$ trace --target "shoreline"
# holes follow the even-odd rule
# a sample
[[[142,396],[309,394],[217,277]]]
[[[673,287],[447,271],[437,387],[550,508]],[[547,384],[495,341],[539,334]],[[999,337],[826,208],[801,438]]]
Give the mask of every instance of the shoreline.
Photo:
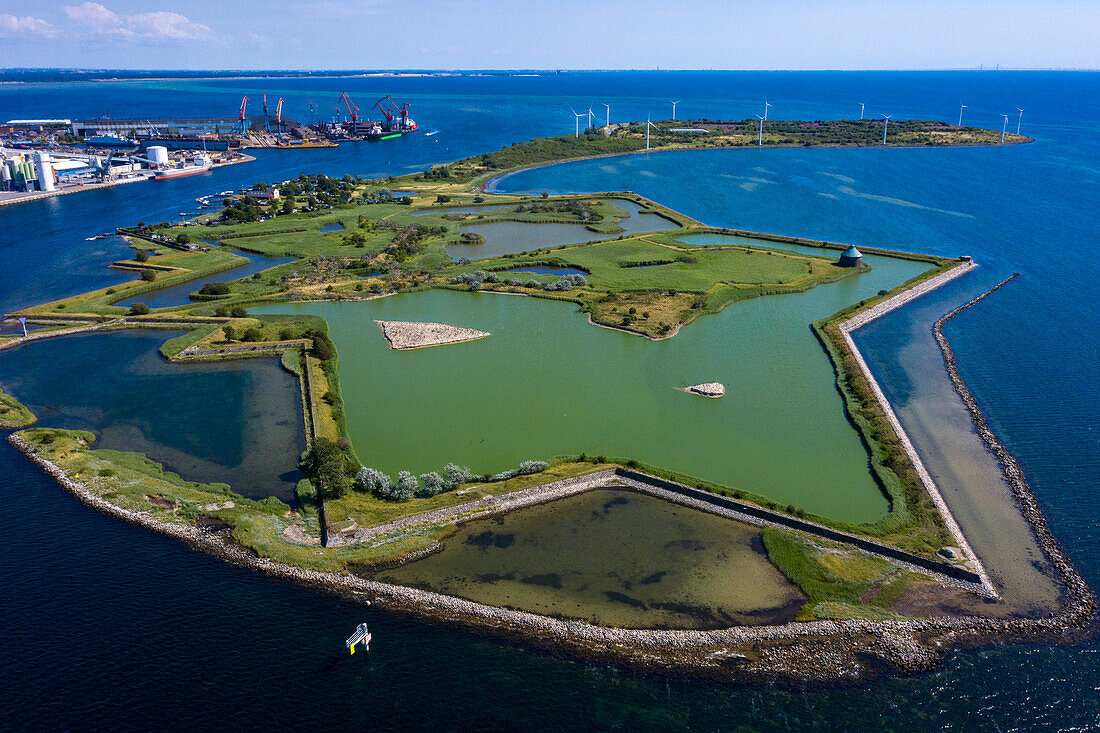
[[[392,611],[404,612],[589,658],[610,661],[646,670],[673,670],[744,681],[773,680],[832,682],[855,681],[873,669],[864,656],[884,661],[909,674],[934,668],[948,648],[1020,635],[1060,638],[1088,625],[1096,605],[1082,582],[1086,595],[1074,594],[1062,612],[1046,618],[1001,620],[968,616],[893,621],[823,620],[754,627],[740,626],[716,630],[625,629],[599,626],[483,604],[443,594],[368,580],[352,575],[308,570],[260,557],[224,539],[195,527],[161,522],[148,513],[119,507],[89,491],[86,485],[69,478],[57,465],[37,455],[13,432],[7,441],[82,503],[105,514],[185,542],[192,548],[239,566],[272,577],[325,590],[356,603],[367,601]]]

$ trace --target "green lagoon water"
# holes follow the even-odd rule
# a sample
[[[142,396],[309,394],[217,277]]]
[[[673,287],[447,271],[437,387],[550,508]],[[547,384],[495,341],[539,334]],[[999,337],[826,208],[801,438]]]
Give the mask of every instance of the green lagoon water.
[[[772,296],[735,303],[717,315],[702,317],[668,340],[656,341],[591,325],[572,303],[486,293],[432,291],[358,302],[283,304],[252,309],[256,312],[310,314],[326,318],[340,355],[340,373],[351,438],[362,461],[387,472],[437,470],[453,460],[478,472],[498,472],[529,459],[584,452],[638,460],[752,492],[840,520],[876,521],[889,507],[869,471],[867,453],[847,420],[830,363],[809,327],[811,322],[920,273],[926,264],[868,256],[873,271],[794,295]],[[372,319],[439,322],[491,332],[491,337],[467,343],[407,351],[390,350]],[[711,380],[726,384],[727,396],[713,401],[685,393],[675,388]]]
[[[640,628],[723,628],[737,624],[783,623],[793,619],[806,597],[767,559],[759,529],[631,491],[606,489],[519,510],[502,517],[468,523],[445,541],[445,551],[375,575],[377,580],[429,589],[498,606],[581,619],[608,626]]]

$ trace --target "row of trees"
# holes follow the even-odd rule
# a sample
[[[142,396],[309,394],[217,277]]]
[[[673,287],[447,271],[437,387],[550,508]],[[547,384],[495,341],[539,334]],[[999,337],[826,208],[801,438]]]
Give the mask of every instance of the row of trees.
[[[422,474],[418,477],[408,471],[399,471],[396,480],[379,470],[364,466],[360,468],[352,484],[356,490],[373,494],[388,501],[406,501],[416,496],[423,497],[432,497],[444,492],[453,490],[464,484],[479,479],[489,481],[503,481],[517,476],[538,473],[547,469],[548,462],[535,460],[528,460],[520,463],[517,468],[502,472],[491,476],[474,474],[468,467],[448,463],[441,473],[435,471]]]

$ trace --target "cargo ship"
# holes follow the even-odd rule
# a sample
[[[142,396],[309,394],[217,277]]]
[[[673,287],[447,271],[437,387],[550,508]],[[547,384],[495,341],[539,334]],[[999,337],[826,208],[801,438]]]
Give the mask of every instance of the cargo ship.
[[[154,176],[154,180],[164,180],[199,174],[207,172],[211,170],[213,166],[212,161],[209,156],[201,155],[193,158],[180,164],[159,169]]]
[[[96,136],[85,138],[82,143],[91,148],[118,149],[136,149],[139,145],[138,141],[112,134],[104,134]]]

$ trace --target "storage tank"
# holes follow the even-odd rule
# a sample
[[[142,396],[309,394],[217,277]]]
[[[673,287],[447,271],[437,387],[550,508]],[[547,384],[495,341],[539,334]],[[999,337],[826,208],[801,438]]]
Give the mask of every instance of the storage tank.
[[[159,166],[166,166],[169,161],[167,148],[163,146],[151,146],[147,148],[147,158]]]
[[[41,191],[55,191],[54,174],[50,158],[48,153],[36,153],[35,158],[37,172],[38,186]]]

